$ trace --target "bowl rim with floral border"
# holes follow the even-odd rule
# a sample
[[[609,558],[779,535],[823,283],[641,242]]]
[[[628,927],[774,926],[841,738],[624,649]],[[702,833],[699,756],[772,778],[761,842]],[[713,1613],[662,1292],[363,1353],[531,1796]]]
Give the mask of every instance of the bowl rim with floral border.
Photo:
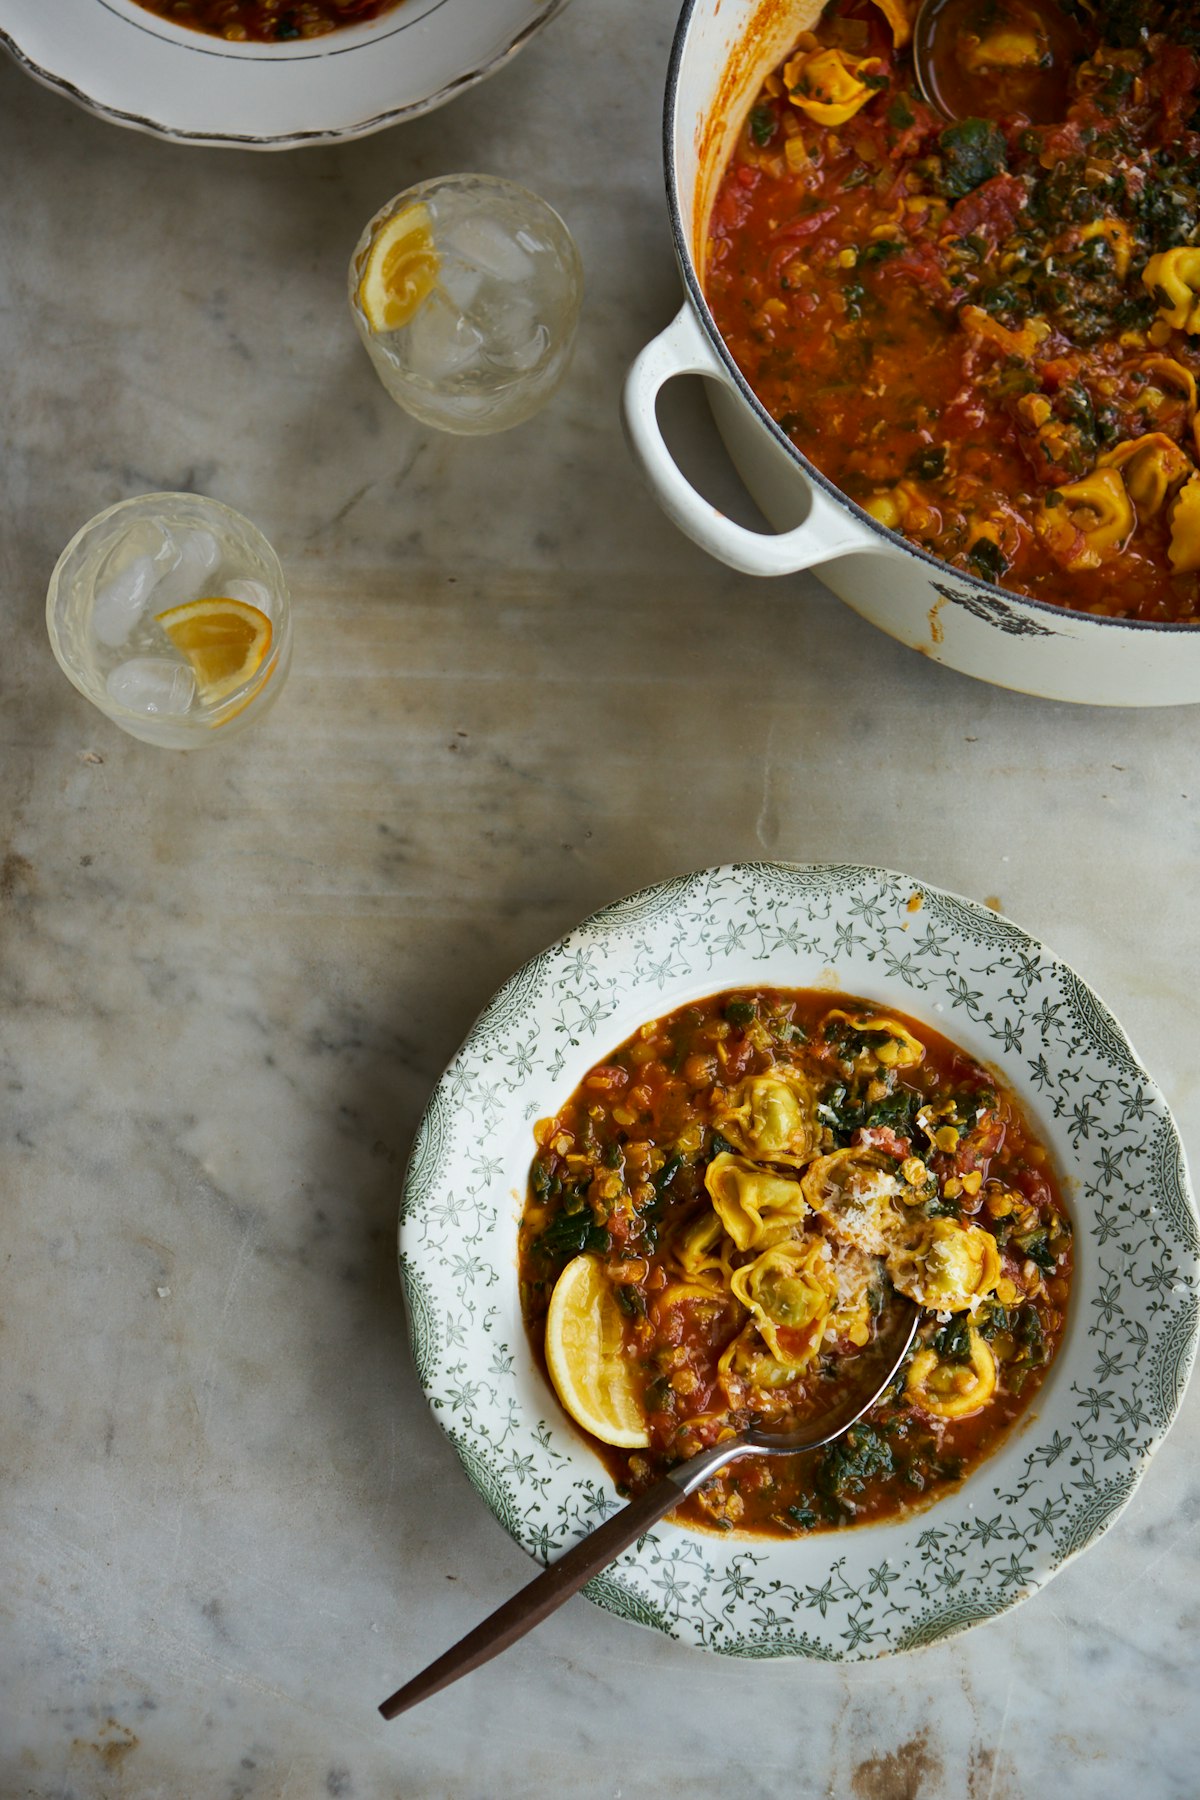
[[[658,884],[601,909],[517,971],[492,1000],[439,1080],[417,1132],[404,1183],[399,1232],[400,1266],[416,1367],[429,1403],[476,1489],[515,1539],[537,1560],[551,1561],[622,1503],[598,1453],[564,1415],[529,1346],[520,1310],[516,1242],[538,1119],[555,1114],[588,1069],[641,1024],[705,994],[756,985],[845,991],[924,1019],[1008,1081],[1055,1160],[1075,1231],[1075,1269],[1063,1342],[1035,1399],[999,1448],[950,1493],[902,1519],[783,1540],[695,1531],[664,1520],[583,1591],[611,1613],[711,1651],[750,1658],[805,1656],[846,1662],[919,1647],[1004,1612],[1037,1589],[1113,1524],[1177,1412],[1196,1352],[1200,1230],[1181,1140],[1166,1101],[1108,1008],[1069,966],[1006,917],[905,874],[862,865],[750,863],[715,867]]]

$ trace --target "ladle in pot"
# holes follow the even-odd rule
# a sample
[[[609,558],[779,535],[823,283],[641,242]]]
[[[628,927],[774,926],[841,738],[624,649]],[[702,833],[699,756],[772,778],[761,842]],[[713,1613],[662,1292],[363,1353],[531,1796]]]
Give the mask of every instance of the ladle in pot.
[[[388,1698],[378,1709],[386,1719],[394,1718],[506,1650],[584,1586],[588,1580],[726,1465],[747,1455],[797,1454],[824,1448],[845,1433],[867,1413],[893,1381],[911,1347],[921,1315],[921,1308],[897,1295],[897,1349],[886,1365],[886,1372],[854,1410],[831,1427],[827,1413],[823,1432],[812,1422],[791,1432],[773,1433],[753,1428],[727,1439],[682,1462],[646,1493],[635,1499],[572,1548],[443,1655]],[[877,1366],[881,1358],[878,1345],[871,1361]]]
[[[1021,113],[1034,125],[1060,123],[1066,115],[1071,70],[1089,50],[1088,33],[1052,0],[921,0],[913,25],[912,50],[915,75],[921,93],[931,107],[952,122],[970,117],[994,118]]]

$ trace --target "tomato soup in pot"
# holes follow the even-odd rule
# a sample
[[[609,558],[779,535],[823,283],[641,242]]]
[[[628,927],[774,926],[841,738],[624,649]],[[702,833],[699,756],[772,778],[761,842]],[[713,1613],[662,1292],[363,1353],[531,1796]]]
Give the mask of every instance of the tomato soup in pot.
[[[664,154],[668,210],[685,298],[679,314],[635,358],[625,384],[623,407],[629,445],[649,486],[671,520],[708,553],[739,571],[776,578],[814,569],[828,588],[869,622],[930,660],[994,684],[1058,700],[1117,706],[1161,706],[1200,701],[1200,637],[1185,607],[1172,617],[1168,607],[1081,606],[1022,590],[1010,571],[958,554],[948,538],[906,529],[873,490],[846,491],[820,463],[821,447],[798,428],[786,430],[759,396],[713,316],[721,296],[709,292],[721,186],[752,140],[751,117],[771,77],[795,58],[803,33],[819,38],[823,8],[811,0],[684,0],[666,75]],[[701,375],[726,449],[770,529],[748,529],[703,497],[677,462],[657,420],[657,400],[664,385],[682,375]],[[1093,521],[1068,498],[1068,517],[1087,551],[1108,550],[1085,537]],[[913,479],[905,466],[872,483],[883,491]],[[1174,509],[1185,483],[1170,475],[1166,505]],[[1168,546],[1178,520],[1166,531],[1167,512],[1159,518],[1160,548]],[[971,527],[958,547],[963,554],[985,536]],[[1185,436],[1163,431],[1182,454],[1194,458]],[[998,530],[996,547],[1007,557],[1012,537]],[[1118,467],[1122,482],[1137,513],[1127,474]],[[798,604],[810,590],[796,584]],[[1182,381],[1184,411],[1191,397]]]

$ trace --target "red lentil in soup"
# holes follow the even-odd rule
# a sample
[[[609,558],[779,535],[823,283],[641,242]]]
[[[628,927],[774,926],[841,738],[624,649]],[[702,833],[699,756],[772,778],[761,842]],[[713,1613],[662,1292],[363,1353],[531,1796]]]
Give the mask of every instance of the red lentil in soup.
[[[921,98],[911,63],[911,0],[834,0],[754,99],[712,209],[706,255],[705,296],[734,358],[768,411],[818,468],[879,521],[950,564],[1018,592],[1080,611],[1143,620],[1200,624],[1200,12],[1167,0],[1119,0],[1092,13],[1080,0],[1060,0],[1079,19],[1079,50],[1063,72],[1065,104],[1056,124],[1034,126],[1021,108],[1010,15],[1031,12],[1030,0],[963,0],[958,45],[976,85],[1008,110],[949,123]]]
[[[1071,1230],[1049,1157],[1012,1094],[986,1069],[925,1024],[846,995],[764,988],[719,993],[645,1025],[590,1071],[554,1118],[541,1121],[519,1237],[522,1305],[531,1341],[544,1366],[546,1315],[561,1272],[591,1257],[619,1324],[618,1355],[646,1426],[637,1449],[596,1444],[622,1493],[640,1493],[681,1460],[752,1422],[783,1427],[828,1409],[883,1335],[901,1292],[924,1307],[917,1339],[897,1379],[860,1425],[824,1452],[746,1461],[715,1477],[676,1514],[693,1525],[779,1536],[898,1516],[952,1488],[995,1448],[1034,1395],[1062,1339],[1072,1272]]]
[[[362,23],[393,10],[402,0],[136,0],[143,8],[173,22],[233,41],[275,43],[322,36],[341,27]]]

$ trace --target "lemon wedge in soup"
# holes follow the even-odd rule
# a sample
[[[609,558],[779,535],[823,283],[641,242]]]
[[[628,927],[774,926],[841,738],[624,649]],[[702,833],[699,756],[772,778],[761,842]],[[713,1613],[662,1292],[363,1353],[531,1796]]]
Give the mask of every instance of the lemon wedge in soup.
[[[566,1266],[555,1285],[546,1319],[545,1348],[550,1377],[564,1409],[579,1425],[602,1442],[621,1448],[645,1447],[650,1439],[639,1395],[635,1369],[626,1352],[623,1316],[600,1262],[592,1256],[580,1255]]]
[[[372,332],[393,332],[406,326],[432,291],[439,275],[440,261],[433,240],[430,214],[424,203],[414,202],[383,223],[370,241],[358,289],[359,303]]]

